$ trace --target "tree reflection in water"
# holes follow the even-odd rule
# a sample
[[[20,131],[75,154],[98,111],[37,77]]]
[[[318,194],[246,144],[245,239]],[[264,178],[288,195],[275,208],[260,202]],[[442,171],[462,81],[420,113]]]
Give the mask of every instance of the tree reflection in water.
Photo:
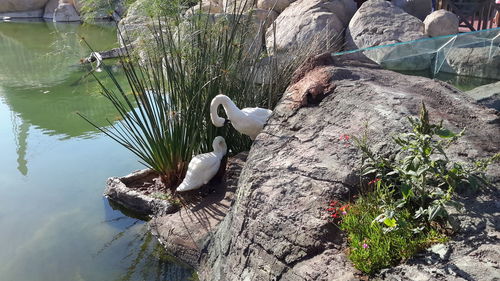
[[[147,225],[141,219],[135,219],[125,216],[121,216],[103,222],[110,223],[121,221],[128,222],[125,226],[107,242],[103,246],[94,256],[98,256],[122,239],[129,239],[126,245],[126,255],[121,258],[121,263],[126,266],[126,273],[113,280],[120,281],[146,280],[151,281],[193,281],[198,280],[196,273],[193,268],[188,265],[183,263],[167,253],[163,247],[149,231]],[[130,232],[134,232],[131,239]],[[135,226],[139,227],[138,231]]]

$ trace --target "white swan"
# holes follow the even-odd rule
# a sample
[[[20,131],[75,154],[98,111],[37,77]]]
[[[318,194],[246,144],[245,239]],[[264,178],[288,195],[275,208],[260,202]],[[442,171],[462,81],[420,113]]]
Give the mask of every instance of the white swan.
[[[225,123],[225,119],[218,116],[217,111],[220,104],[224,107],[227,117],[237,131],[250,137],[253,141],[263,128],[272,113],[272,110],[260,108],[245,108],[241,110],[237,108],[237,107],[230,98],[224,95],[218,95],[211,101],[210,114],[212,122],[216,127],[222,127]]]
[[[219,169],[223,156],[227,153],[227,147],[224,138],[218,135],[213,142],[213,152],[197,155],[190,161],[186,175],[182,183],[177,187],[176,192],[182,192],[192,190],[199,188],[203,185],[208,183],[217,173]]]
[[[95,72],[100,72],[102,71],[100,67],[102,63],[103,59],[100,53],[98,52],[92,52],[88,58],[87,59],[90,63],[95,62],[96,62]]]

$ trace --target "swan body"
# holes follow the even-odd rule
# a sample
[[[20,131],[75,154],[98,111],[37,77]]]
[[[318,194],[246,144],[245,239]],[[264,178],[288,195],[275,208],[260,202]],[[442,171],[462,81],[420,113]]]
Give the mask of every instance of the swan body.
[[[193,157],[188,166],[188,171],[187,169],[186,175],[182,183],[177,187],[176,192],[182,192],[197,189],[206,184],[216,175],[218,171],[223,157],[227,152],[227,147],[224,138],[219,136],[214,139],[213,144],[213,152],[197,155]]]
[[[92,63],[92,62],[96,62],[95,72],[100,72],[102,71],[100,67],[102,63],[103,59],[100,53],[98,52],[92,52],[88,58],[87,59],[88,61]]]
[[[217,110],[220,104],[223,106],[228,119],[236,130],[241,133],[249,136],[253,141],[263,128],[272,113],[272,110],[261,108],[245,108],[240,110],[229,97],[222,95],[217,95],[211,102],[210,112],[212,123],[217,127],[222,127],[225,123],[225,119],[217,115]]]

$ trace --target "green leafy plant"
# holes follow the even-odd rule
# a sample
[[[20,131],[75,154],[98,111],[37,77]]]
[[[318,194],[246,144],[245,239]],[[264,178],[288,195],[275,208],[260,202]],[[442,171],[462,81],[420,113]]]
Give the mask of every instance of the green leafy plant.
[[[375,190],[383,200],[382,206],[384,211],[374,221],[386,224],[394,221],[398,210],[402,208],[411,211],[415,218],[422,221],[430,222],[439,218],[446,219],[447,215],[446,206],[457,206],[456,202],[452,200],[455,190],[460,187],[466,187],[476,190],[479,186],[487,184],[484,177],[484,171],[488,163],[483,161],[479,164],[471,165],[451,161],[444,150],[464,134],[464,129],[459,133],[454,133],[446,129],[441,124],[431,124],[424,103],[422,107],[419,118],[407,118],[412,127],[412,132],[400,134],[392,139],[399,147],[396,151],[385,157],[374,154],[367,145],[367,141],[359,138],[354,138],[356,144],[361,150],[364,156],[363,175],[380,179]],[[396,221],[394,225],[390,223],[387,230],[393,229],[397,225]]]
[[[380,204],[384,203],[373,193],[363,196],[353,204],[349,211],[342,218],[341,229],[347,233],[349,244],[349,257],[356,268],[369,275],[376,273],[380,269],[393,266],[411,257],[416,253],[431,244],[446,241],[446,237],[434,230],[429,226],[418,232],[411,231],[415,223],[412,214],[407,210],[402,210],[398,214],[398,221],[399,227],[389,232],[385,232],[386,225],[376,224],[372,224],[373,220],[377,217],[380,211]],[[391,222],[386,223],[390,226],[395,222]]]
[[[368,274],[372,274],[382,268],[394,265],[410,257],[431,243],[446,241],[445,235],[439,233],[437,225],[447,221],[447,207],[461,207],[453,199],[457,188],[475,189],[488,184],[484,174],[489,164],[500,159],[500,153],[488,159],[478,161],[472,164],[467,164],[451,161],[446,153],[446,148],[464,134],[464,129],[459,133],[454,133],[444,128],[442,124],[431,124],[424,104],[423,104],[418,118],[408,118],[412,128],[411,132],[400,134],[392,139],[398,148],[384,156],[375,153],[369,148],[367,134],[360,138],[353,137],[355,145],[361,150],[363,156],[362,177],[372,179],[368,184],[363,179],[362,194],[351,206],[350,210],[342,217],[340,228],[347,232],[350,248],[349,256],[357,268]]]

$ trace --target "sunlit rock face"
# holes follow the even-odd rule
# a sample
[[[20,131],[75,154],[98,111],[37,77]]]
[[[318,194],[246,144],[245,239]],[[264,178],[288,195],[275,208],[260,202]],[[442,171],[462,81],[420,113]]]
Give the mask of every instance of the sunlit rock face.
[[[44,8],[48,1],[49,0],[3,0],[1,1],[0,2],[0,13],[15,12],[31,11],[40,9]]]
[[[239,178],[234,205],[204,248],[198,273],[201,281],[232,280],[271,280],[304,281],[359,280],[352,265],[347,259],[340,230],[328,222],[325,208],[331,199],[349,198],[358,186],[361,154],[352,141],[346,141],[345,136],[360,136],[367,135],[373,152],[383,156],[394,147],[393,136],[410,130],[407,116],[417,116],[422,102],[426,105],[432,123],[443,122],[444,127],[456,132],[467,128],[464,136],[448,147],[447,153],[451,161],[464,162],[489,157],[500,150],[500,119],[496,112],[476,104],[456,89],[443,82],[421,77],[409,76],[382,69],[373,63],[321,56],[307,62],[296,72],[295,81],[285,92],[264,129],[255,140]],[[457,221],[464,222],[462,235],[450,239],[457,268],[463,269],[463,276],[471,276],[471,280],[489,280],[483,272],[491,276],[496,267],[479,259],[483,254],[491,257],[498,256],[497,248],[490,254],[476,250],[491,246],[490,237],[495,237],[495,219],[498,215],[498,207],[493,206],[498,197],[498,191],[488,193],[485,189],[486,202],[471,203],[475,206]],[[381,278],[377,280],[441,280],[437,272],[456,265],[449,263],[422,269],[420,261],[401,269],[394,278]],[[500,164],[493,164],[487,172],[493,185],[500,183]],[[413,272],[428,272],[405,279],[405,271],[412,265]],[[462,244],[460,253],[456,255],[456,245]],[[479,254],[473,257],[468,254],[474,251]],[[464,260],[473,265],[464,264]]]

